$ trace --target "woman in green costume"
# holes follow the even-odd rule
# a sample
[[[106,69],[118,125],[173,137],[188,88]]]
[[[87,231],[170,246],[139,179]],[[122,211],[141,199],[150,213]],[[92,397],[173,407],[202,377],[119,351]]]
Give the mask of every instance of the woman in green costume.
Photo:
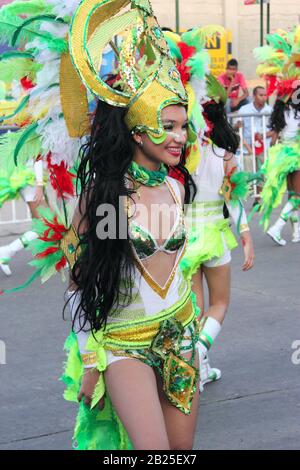
[[[97,2],[88,0],[82,2],[74,15],[70,38],[70,51],[73,63],[82,80],[100,99],[88,143],[84,148],[78,175],[82,190],[72,226],[62,244],[72,268],[69,301],[73,322],[73,332],[65,344],[69,352],[64,379],[67,385],[66,398],[81,402],[74,435],[74,447],[80,449],[192,449],[198,410],[198,311],[189,281],[185,279],[179,265],[186,249],[187,234],[182,206],[192,198],[193,183],[183,164],[185,147],[196,139],[187,117],[187,96],[161,30],[153,14],[150,3],[146,0]],[[118,51],[118,77],[105,81],[90,71],[99,69],[99,56],[114,34],[126,30],[122,45]],[[168,176],[168,167],[174,167],[184,174],[184,186]],[[130,3],[132,8],[121,14],[121,9]]]

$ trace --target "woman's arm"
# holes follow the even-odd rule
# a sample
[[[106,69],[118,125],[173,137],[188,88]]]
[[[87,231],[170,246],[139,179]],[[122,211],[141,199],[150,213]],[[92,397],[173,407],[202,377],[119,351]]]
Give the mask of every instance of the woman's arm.
[[[239,233],[243,246],[245,259],[242,268],[245,272],[246,271],[252,268],[254,263],[254,249],[246,212],[241,201],[239,199],[238,204],[231,199],[225,201],[227,207],[230,215]],[[237,162],[236,157],[232,154],[226,152],[224,159],[224,167],[225,175],[228,176],[232,174],[237,168]]]

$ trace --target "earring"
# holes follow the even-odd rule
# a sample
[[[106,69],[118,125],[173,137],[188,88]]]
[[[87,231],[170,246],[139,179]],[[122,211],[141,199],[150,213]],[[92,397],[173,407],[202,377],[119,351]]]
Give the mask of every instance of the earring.
[[[142,149],[143,145],[143,141],[142,140],[138,142],[138,144]]]

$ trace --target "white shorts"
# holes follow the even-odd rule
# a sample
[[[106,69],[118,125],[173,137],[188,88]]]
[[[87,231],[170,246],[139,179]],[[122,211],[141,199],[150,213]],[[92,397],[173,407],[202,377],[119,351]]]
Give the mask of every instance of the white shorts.
[[[25,203],[26,202],[32,202],[35,200],[36,192],[36,187],[34,186],[28,185],[20,191],[21,196]]]
[[[208,261],[204,263],[203,262],[203,266],[210,268],[222,266],[231,262],[231,251],[227,248],[225,248],[224,253],[222,257],[215,257]]]

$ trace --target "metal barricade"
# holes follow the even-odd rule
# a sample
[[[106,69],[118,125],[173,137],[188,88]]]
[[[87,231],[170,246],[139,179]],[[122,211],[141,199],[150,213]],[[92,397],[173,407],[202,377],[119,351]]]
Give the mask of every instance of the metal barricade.
[[[271,114],[269,113],[245,114],[241,113],[232,113],[228,115],[228,117],[233,127],[241,120],[244,126],[239,128],[240,144],[239,150],[237,154],[240,169],[256,173],[260,167],[266,160],[268,156],[268,150],[270,143],[267,134],[270,129],[268,129],[268,122]],[[251,154],[245,151],[244,125],[245,119],[250,119],[250,128],[251,142],[247,142],[252,151]],[[259,158],[256,154],[255,135],[258,131],[262,135],[263,149],[263,154]],[[260,197],[259,191],[257,182],[253,186],[253,193],[252,195],[255,199]],[[261,124],[259,127],[260,131],[257,130],[256,120],[260,120]]]

